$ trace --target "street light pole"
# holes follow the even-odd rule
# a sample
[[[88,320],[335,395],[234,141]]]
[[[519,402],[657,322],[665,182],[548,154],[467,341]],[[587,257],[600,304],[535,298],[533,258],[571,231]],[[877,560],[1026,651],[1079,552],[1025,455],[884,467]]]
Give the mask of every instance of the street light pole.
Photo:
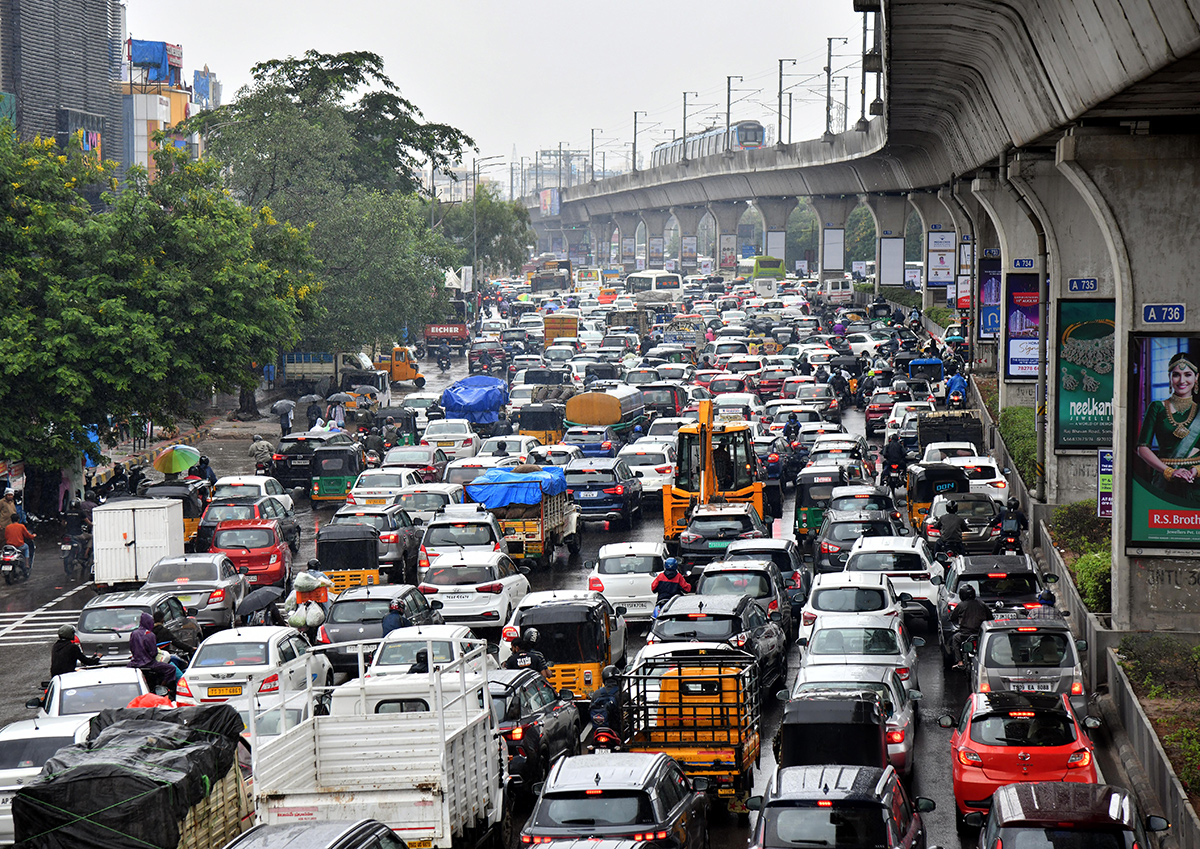
[[[631,172],[638,172],[637,161],[637,121],[639,115],[647,115],[646,111],[634,111],[633,116],[633,138],[631,160]]]
[[[479,166],[487,162],[502,159],[502,155],[493,155],[479,159],[473,159],[472,176],[473,236],[472,286],[474,290],[478,273],[478,228],[477,205],[477,186]]]
[[[595,132],[603,132],[603,129],[599,128],[591,128],[591,148],[589,161],[590,177],[591,182],[595,183],[595,170],[594,166],[595,150]]]
[[[827,64],[825,70],[827,84],[826,101],[826,125],[823,140],[832,141],[832,126],[831,122],[832,118],[832,93],[831,89],[832,81],[832,46],[834,41],[841,41],[848,44],[848,39],[831,37],[827,39]]]
[[[558,146],[558,162],[557,185],[561,190],[562,186],[562,176],[563,154],[563,142],[560,142]]]
[[[683,109],[682,132],[681,136],[683,145],[682,151],[683,153],[682,160],[687,161],[686,130],[687,108],[687,101],[689,96],[700,96],[695,92],[691,92],[683,91]]]
[[[797,60],[793,59],[779,59],[778,92],[778,119],[777,144],[782,144],[783,95],[783,67],[785,62],[789,62],[795,66]]]
[[[735,75],[727,75],[727,104],[726,127],[724,151],[729,152],[731,148],[730,136],[731,122],[731,86],[732,80],[736,78],[739,82],[743,82],[743,77]]]

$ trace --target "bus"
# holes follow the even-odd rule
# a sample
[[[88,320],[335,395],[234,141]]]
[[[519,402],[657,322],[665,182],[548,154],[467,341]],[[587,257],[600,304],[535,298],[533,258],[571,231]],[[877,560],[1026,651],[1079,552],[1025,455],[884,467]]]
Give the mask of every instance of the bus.
[[[580,291],[585,288],[592,286],[598,287],[602,284],[603,280],[601,269],[592,267],[593,268],[581,268],[575,271],[575,291]]]
[[[632,296],[636,303],[654,303],[681,302],[683,297],[682,280],[680,274],[658,270],[646,270],[630,274],[625,280],[625,292]]]
[[[758,278],[772,278],[782,281],[786,276],[783,260],[768,256],[756,256],[742,259],[738,263],[738,276],[743,277],[749,281]]]

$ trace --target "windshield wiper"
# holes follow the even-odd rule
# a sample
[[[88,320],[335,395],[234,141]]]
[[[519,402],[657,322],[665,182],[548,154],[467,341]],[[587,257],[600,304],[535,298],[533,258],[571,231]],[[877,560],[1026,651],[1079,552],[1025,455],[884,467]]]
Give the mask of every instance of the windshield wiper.
[[[578,818],[566,820],[559,821],[561,825],[595,825],[596,821],[594,818]]]

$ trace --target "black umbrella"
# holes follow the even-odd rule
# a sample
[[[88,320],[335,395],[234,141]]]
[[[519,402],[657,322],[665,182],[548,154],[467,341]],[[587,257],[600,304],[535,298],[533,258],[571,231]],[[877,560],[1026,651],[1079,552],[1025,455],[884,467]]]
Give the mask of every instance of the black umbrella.
[[[269,586],[256,589],[247,594],[237,608],[236,615],[245,617],[266,608],[284,595],[284,589],[274,586]]]
[[[353,397],[349,394],[345,392],[338,392],[329,396],[327,400],[332,403],[344,403],[352,401]]]
[[[279,415],[287,411],[290,411],[295,408],[296,402],[282,398],[274,403],[271,408],[272,413]]]
[[[378,394],[378,390],[376,387],[365,385],[357,385],[352,387],[352,392],[359,394]]]
[[[321,395],[313,394],[306,394],[298,399],[297,404],[304,404],[319,403],[325,400]]]

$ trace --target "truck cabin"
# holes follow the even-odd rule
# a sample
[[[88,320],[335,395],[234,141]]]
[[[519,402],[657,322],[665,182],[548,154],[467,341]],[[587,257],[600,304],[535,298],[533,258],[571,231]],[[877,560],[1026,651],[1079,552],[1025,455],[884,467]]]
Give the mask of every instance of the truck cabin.
[[[378,369],[368,370],[346,370],[341,373],[339,389],[354,396],[354,400],[346,404],[346,408],[371,407],[382,405],[390,405],[390,377],[388,372]]]

